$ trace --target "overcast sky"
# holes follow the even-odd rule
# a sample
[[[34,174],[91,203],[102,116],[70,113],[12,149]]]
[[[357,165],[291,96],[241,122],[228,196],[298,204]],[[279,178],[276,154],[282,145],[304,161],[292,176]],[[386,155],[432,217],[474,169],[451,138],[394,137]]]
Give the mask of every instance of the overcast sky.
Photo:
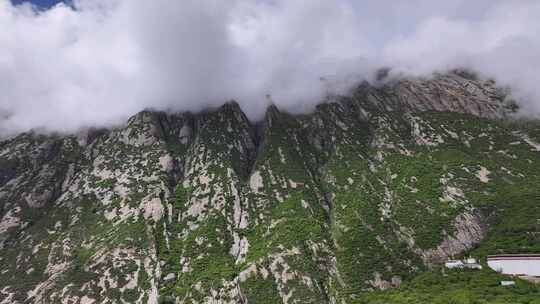
[[[330,78],[339,93],[363,78],[369,80],[377,68],[388,66],[399,72],[415,75],[424,75],[458,67],[470,68],[511,87],[527,111],[540,112],[540,1],[534,0],[363,0],[187,0],[177,1],[155,0],[74,0],[72,6],[59,4],[48,9],[35,7],[28,3],[15,5],[8,0],[0,0],[0,131],[20,131],[41,127],[57,131],[71,131],[88,126],[106,126],[121,122],[129,116],[145,108],[197,111],[235,98],[252,119],[260,118],[267,105],[266,94],[271,94],[275,104],[292,112],[307,111],[320,101],[325,89],[319,77]]]

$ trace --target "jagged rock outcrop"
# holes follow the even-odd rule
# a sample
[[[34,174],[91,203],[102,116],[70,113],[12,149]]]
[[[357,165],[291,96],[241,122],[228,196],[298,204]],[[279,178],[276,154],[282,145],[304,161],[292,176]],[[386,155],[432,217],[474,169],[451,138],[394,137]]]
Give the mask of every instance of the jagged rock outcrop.
[[[441,243],[435,248],[422,253],[422,257],[427,265],[435,265],[443,263],[450,258],[468,250],[472,248],[483,240],[487,232],[485,225],[482,221],[481,215],[469,212],[465,212],[458,215],[452,224],[453,225],[454,233],[445,237]]]
[[[351,94],[318,106],[312,114],[293,116],[271,106],[263,122],[252,124],[234,102],[203,113],[161,113],[145,111],[131,117],[124,127],[110,130],[94,130],[71,136],[23,134],[0,143],[0,303],[199,303],[354,303],[355,295],[372,289],[395,287],[417,273],[481,244],[509,213],[505,193],[518,192],[519,183],[538,181],[540,154],[535,146],[540,140],[537,125],[511,125],[493,119],[506,117],[509,109],[504,94],[491,83],[449,73],[429,80],[404,80],[377,87],[361,85]]]

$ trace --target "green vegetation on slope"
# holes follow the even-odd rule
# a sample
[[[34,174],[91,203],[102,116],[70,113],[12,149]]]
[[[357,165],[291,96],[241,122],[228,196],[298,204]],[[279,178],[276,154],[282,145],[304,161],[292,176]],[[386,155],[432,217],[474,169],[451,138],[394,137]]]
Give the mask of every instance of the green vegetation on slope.
[[[351,303],[356,304],[471,304],[540,304],[540,286],[518,279],[513,279],[484,268],[480,271],[470,270],[439,270],[422,273],[398,289],[367,293],[363,294]],[[504,280],[515,280],[516,286],[501,286],[499,282]]]

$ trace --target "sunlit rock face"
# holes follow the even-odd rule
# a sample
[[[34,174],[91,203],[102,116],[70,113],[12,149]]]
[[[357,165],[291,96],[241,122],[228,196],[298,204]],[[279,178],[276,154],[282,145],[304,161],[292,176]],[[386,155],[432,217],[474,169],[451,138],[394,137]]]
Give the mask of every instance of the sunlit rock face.
[[[318,106],[314,112],[302,115],[291,115],[271,106],[262,122],[250,122],[235,102],[199,114],[142,112],[129,119],[123,127],[107,130],[93,130],[66,136],[25,133],[0,143],[0,303],[353,303],[356,294],[371,290],[396,287],[418,273],[439,265],[447,259],[478,246],[491,246],[493,237],[506,240],[498,250],[512,252],[515,235],[504,225],[513,225],[520,218],[518,230],[534,236],[520,244],[522,251],[539,243],[536,222],[540,204],[534,201],[540,178],[540,125],[535,122],[515,122],[508,118],[513,105],[493,83],[450,73],[427,80],[403,80],[376,87],[361,85],[349,96],[338,97]]]

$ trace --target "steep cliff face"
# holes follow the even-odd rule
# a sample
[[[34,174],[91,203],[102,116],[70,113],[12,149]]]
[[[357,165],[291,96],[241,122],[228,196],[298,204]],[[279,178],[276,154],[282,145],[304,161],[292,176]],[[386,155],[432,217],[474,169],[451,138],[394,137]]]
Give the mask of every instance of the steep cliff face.
[[[201,114],[141,112],[130,119],[124,127],[111,130],[94,130],[70,136],[23,134],[0,143],[0,303],[353,303],[357,294],[377,288],[388,288],[480,244],[485,250],[524,251],[539,249],[537,220],[540,216],[537,187],[540,180],[540,129],[537,123],[519,124],[502,120],[512,107],[495,85],[450,73],[430,80],[405,80],[377,88],[362,84],[353,94],[321,105],[311,114],[293,116],[270,106],[263,122],[253,125],[234,102]]]

